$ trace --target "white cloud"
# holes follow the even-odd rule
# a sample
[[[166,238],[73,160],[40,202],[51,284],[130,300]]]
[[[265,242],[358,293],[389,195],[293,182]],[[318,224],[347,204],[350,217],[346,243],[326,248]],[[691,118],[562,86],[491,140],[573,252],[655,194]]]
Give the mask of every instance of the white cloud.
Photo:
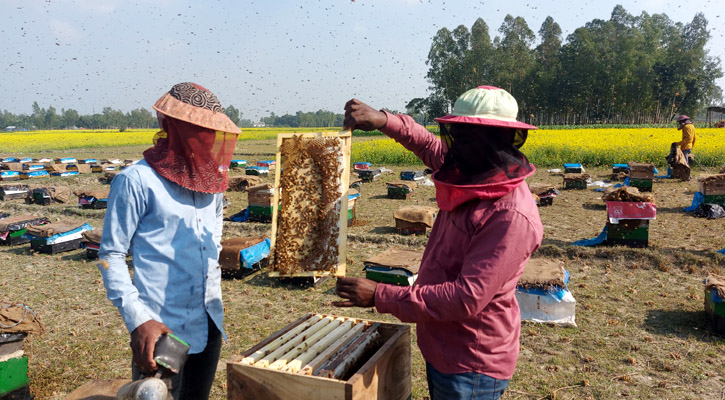
[[[67,22],[56,19],[51,19],[49,23],[49,27],[51,31],[55,36],[59,40],[66,42],[72,42],[78,40],[82,35],[81,31],[73,25]]]

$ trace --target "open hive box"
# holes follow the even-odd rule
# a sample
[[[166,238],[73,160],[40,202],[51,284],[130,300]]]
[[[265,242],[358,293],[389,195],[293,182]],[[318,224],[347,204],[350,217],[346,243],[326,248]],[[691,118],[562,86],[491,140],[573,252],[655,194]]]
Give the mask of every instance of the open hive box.
[[[301,277],[344,276],[346,268],[348,190],[351,136],[350,132],[332,133],[301,133],[279,134],[277,144],[277,164],[282,167],[276,169],[274,195],[272,220],[271,249],[272,259],[269,276],[286,277]]]
[[[301,399],[408,399],[411,394],[411,377],[410,330],[409,326],[318,314],[307,314],[270,336],[227,364],[228,399]]]

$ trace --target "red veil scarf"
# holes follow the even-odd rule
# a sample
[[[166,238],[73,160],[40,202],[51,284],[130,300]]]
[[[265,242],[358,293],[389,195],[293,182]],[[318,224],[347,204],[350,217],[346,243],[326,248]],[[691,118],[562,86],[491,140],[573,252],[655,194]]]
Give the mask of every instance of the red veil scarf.
[[[158,174],[190,190],[207,193],[222,193],[228,189],[228,171],[238,134],[209,129],[173,118],[165,115],[161,121],[163,130],[167,133],[166,138],[158,138],[154,146],[143,153],[146,161]]]

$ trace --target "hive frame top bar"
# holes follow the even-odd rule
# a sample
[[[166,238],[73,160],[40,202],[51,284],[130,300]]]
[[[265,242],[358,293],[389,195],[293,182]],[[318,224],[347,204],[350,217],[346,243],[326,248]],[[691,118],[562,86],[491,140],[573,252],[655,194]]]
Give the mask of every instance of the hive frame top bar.
[[[277,236],[277,229],[280,195],[280,185],[282,169],[282,161],[281,148],[283,141],[297,137],[307,139],[333,137],[340,138],[343,142],[343,170],[341,180],[342,193],[341,200],[341,206],[338,224],[339,230],[339,247],[337,267],[335,271],[309,271],[297,272],[291,275],[282,275],[277,271],[268,271],[268,277],[313,277],[336,276],[345,276],[346,272],[347,238],[347,207],[350,167],[350,157],[351,131],[347,131],[331,132],[279,133],[277,137],[276,167],[275,172],[272,225],[270,254],[274,254]]]

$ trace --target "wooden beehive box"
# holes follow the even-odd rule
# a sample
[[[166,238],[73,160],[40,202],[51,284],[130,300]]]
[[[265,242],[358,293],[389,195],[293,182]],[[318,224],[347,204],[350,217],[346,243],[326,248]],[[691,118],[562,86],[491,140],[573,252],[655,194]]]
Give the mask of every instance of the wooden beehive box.
[[[576,189],[583,190],[587,188],[587,181],[590,177],[589,174],[583,173],[580,174],[576,173],[564,173],[564,189]]]
[[[705,195],[725,195],[725,174],[717,174],[713,175],[702,175],[697,178],[699,187],[699,191]]]
[[[299,133],[283,133],[278,135],[276,161],[275,186],[273,206],[271,244],[271,261],[269,277],[303,277],[344,276],[346,271],[348,202],[350,166],[351,132]]]
[[[654,173],[655,167],[653,163],[644,163],[628,162],[629,169],[629,173],[630,179],[648,179],[650,180],[654,178]]]
[[[315,314],[308,314],[288,325],[227,363],[228,399],[233,400],[245,399],[272,400],[295,399],[300,400],[353,400],[364,399],[399,400],[411,398],[411,344],[410,329],[407,325],[350,319],[366,324],[379,324],[378,332],[382,338],[382,344],[363,363],[349,378],[344,380],[284,371],[265,367],[245,364],[244,360],[303,324]],[[335,351],[335,342],[330,347]],[[324,359],[325,351],[320,356]]]

